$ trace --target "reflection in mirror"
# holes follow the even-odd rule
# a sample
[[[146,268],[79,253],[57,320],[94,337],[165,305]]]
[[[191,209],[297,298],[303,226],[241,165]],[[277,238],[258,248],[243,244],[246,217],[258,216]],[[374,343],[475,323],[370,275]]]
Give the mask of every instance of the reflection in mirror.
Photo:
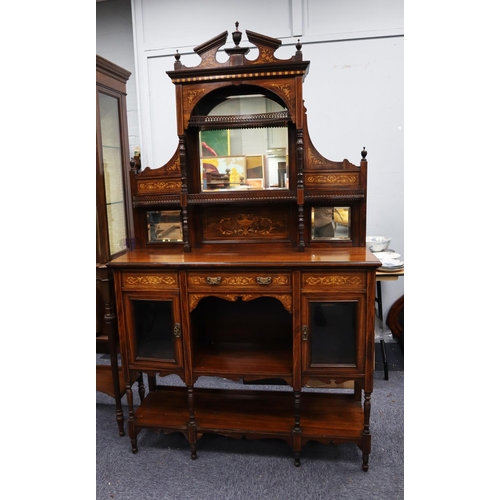
[[[274,126],[254,128],[230,128],[214,130],[203,130],[199,131],[200,171],[203,191],[224,190],[273,189],[288,188],[288,127],[276,123]],[[208,115],[216,122],[224,117],[248,117],[249,123],[252,116],[261,117],[288,112],[283,106],[261,95],[243,95],[228,98],[213,108]]]
[[[148,242],[151,243],[174,242],[178,242],[182,241],[182,228],[180,214],[180,210],[165,210],[161,211],[147,211],[148,237]]]
[[[313,207],[311,211],[311,235],[313,240],[329,240],[336,239],[347,240],[351,238],[350,233],[351,218],[350,213],[350,207]]]

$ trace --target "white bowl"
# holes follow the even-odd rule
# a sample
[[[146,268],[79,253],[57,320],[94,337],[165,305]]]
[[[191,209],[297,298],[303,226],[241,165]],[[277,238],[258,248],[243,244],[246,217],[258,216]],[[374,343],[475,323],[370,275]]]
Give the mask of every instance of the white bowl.
[[[387,250],[391,241],[391,238],[387,238],[382,236],[366,236],[366,245],[370,251],[374,252],[378,252],[382,251]]]

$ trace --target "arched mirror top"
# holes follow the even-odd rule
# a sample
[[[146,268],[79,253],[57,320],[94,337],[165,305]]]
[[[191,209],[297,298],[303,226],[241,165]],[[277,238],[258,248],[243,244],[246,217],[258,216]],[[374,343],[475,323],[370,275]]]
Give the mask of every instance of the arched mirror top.
[[[194,108],[189,121],[189,126],[205,130],[227,128],[286,127],[291,120],[291,116],[285,104],[279,96],[260,87],[244,85],[239,87],[235,90],[234,86],[221,88],[206,95],[198,102]]]

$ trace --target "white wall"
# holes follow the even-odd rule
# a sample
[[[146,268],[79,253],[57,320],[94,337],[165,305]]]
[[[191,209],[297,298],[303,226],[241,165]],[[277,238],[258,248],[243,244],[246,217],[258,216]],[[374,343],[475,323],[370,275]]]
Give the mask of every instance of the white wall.
[[[96,54],[101,56],[131,72],[132,73],[127,84],[127,116],[130,151],[132,155],[135,146],[140,144],[138,101],[138,93],[136,80],[133,31],[131,9],[131,4],[129,0],[102,0],[96,3]]]
[[[237,20],[243,33],[242,46],[250,46],[244,33],[246,29],[283,40],[277,56],[287,60],[294,52],[297,39],[301,41],[304,60],[310,61],[309,73],[304,84],[304,97],[311,139],[320,153],[332,160],[347,159],[358,165],[363,146],[368,152],[368,197],[367,234],[391,236],[391,247],[404,256],[404,218],[403,185],[404,181],[403,98],[404,21],[403,0],[252,0],[186,0],[131,0],[131,12],[127,1],[109,0],[97,4],[97,47],[106,52],[99,54],[119,64],[120,57],[126,58],[127,70],[137,69],[137,110],[133,100],[129,99],[129,127],[133,133],[138,123],[143,165],[158,168],[170,159],[177,146],[174,86],[165,72],[173,69],[174,55],[178,49],[183,65],[196,66],[200,59],[193,51],[194,47],[225,31],[232,32]],[[382,283],[385,315],[394,301],[404,293],[404,277],[397,282]],[[130,55],[130,24],[133,28],[135,58],[135,69]],[[219,55],[221,61],[227,58],[223,50]],[[230,34],[227,46],[233,46]],[[129,85],[129,98],[134,91]]]

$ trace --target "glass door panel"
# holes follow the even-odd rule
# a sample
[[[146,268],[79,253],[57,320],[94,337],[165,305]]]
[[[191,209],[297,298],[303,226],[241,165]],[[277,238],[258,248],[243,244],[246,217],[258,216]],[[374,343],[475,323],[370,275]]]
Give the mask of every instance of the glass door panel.
[[[115,97],[99,92],[99,110],[101,130],[102,153],[105,184],[105,192],[110,253],[111,256],[127,249],[125,203],[122,166],[122,151],[120,139],[120,127],[119,100]]]
[[[172,301],[166,300],[153,300],[133,299],[131,302],[135,328],[135,359],[154,359],[172,362],[176,361],[175,338],[178,327],[175,322]]]
[[[310,366],[355,365],[357,356],[358,306],[357,302],[345,301],[347,302],[310,302],[309,314],[310,336]]]

